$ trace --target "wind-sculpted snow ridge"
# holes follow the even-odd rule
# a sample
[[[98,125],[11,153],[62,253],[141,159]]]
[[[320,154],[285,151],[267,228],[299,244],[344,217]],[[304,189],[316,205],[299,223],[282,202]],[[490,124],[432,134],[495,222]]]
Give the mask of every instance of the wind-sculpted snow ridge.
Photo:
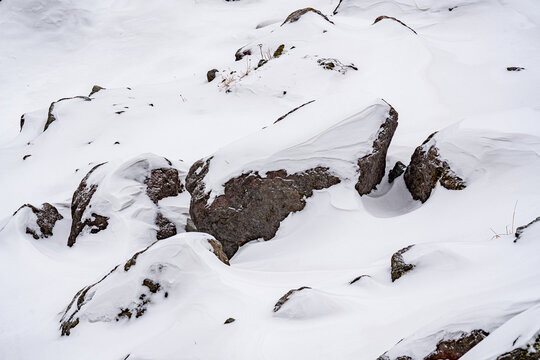
[[[232,257],[239,247],[249,241],[261,238],[268,240],[275,236],[280,224],[290,213],[302,210],[305,205],[305,198],[312,196],[314,190],[326,189],[342,181],[353,184],[359,195],[369,194],[384,179],[387,151],[398,123],[398,114],[392,107],[382,100],[367,101],[367,106],[359,111],[354,108],[359,104],[348,104],[344,101],[320,102],[290,114],[286,119],[262,130],[253,136],[238,141],[222,149],[213,155],[197,162],[191,168],[186,179],[187,188],[192,195],[190,214],[198,230],[210,233],[223,243],[227,256]],[[338,114],[324,118],[316,113],[329,104],[336,107]],[[344,113],[349,115],[340,120],[337,116]]]
[[[116,222],[120,224],[124,223],[127,218],[142,224],[149,224],[149,228],[157,227],[156,238],[161,239],[174,235],[186,226],[187,218],[187,209],[161,207],[158,201],[170,197],[175,197],[184,192],[183,179],[186,173],[182,164],[178,162],[174,164],[168,159],[151,154],[144,154],[122,164],[105,163],[96,165],[83,179],[73,196],[71,205],[72,225],[67,245],[71,247],[82,237],[97,233],[107,229],[109,224],[114,227]]]
[[[165,301],[178,301],[178,297],[182,297],[183,284],[197,282],[206,277],[218,268],[219,261],[228,261],[221,250],[221,245],[209,235],[196,233],[186,233],[164,240],[156,242],[145,249],[136,253],[123,265],[118,265],[99,281],[83,288],[76,294],[64,312],[60,321],[61,335],[70,335],[75,327],[84,323],[107,322],[136,319],[144,315],[151,307],[156,306]]]

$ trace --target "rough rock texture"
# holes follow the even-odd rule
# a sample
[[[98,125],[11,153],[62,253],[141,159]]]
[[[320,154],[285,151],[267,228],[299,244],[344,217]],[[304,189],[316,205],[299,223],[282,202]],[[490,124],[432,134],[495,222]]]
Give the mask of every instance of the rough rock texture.
[[[490,334],[483,330],[479,329],[464,334],[457,339],[451,340],[443,340],[438,343],[435,350],[423,359],[425,360],[456,360],[458,359],[488,336]]]
[[[160,240],[173,236],[177,234],[177,229],[175,224],[165,217],[159,212],[158,213],[155,222],[158,227],[156,237],[159,241]]]
[[[440,157],[438,149],[434,137],[436,133],[433,133],[425,140],[423,144],[415,149],[404,175],[404,179],[407,187],[414,200],[419,200],[423,203],[427,200],[438,182],[444,187],[450,190],[463,190],[466,186],[464,180],[457,176],[448,163]]]
[[[43,131],[46,131],[51,124],[55,121],[56,121],[56,118],[54,114],[54,109],[56,105],[60,102],[73,99],[78,99],[76,98],[82,99],[85,101],[91,101],[91,98],[84,96],[74,96],[76,97],[64,98],[63,98],[51,103],[49,107],[47,120],[44,127]]]
[[[98,281],[79,290],[67,306],[60,320],[60,331],[62,336],[69,336],[73,328],[82,323],[109,322],[139,318],[147,312],[150,306],[154,306],[168,299],[182,294],[181,283],[185,281],[192,281],[196,283],[202,279],[208,279],[210,275],[214,274],[210,263],[218,261],[212,253],[222,262],[228,261],[224,254],[219,252],[219,243],[206,234],[181,234],[174,238],[163,241],[157,241],[146,248],[134,254],[123,266],[119,265],[115,267],[106,275]]]
[[[477,329],[470,332],[460,332],[450,338],[440,340],[432,351],[423,357],[423,360],[456,360],[460,358],[490,334],[482,329]],[[416,360],[420,358],[413,358],[407,355],[395,356],[389,356],[388,352],[378,357],[378,360]],[[424,351],[429,349],[424,349],[426,345],[422,343],[421,347]],[[409,350],[421,350],[413,348]],[[397,344],[400,345],[401,342]]]
[[[102,90],[104,90],[106,89],[102,87],[97,85],[94,85],[91,90],[90,94],[87,96],[90,97],[96,93]]]
[[[192,218],[188,218],[186,222],[185,229],[186,232],[197,232],[197,229],[195,225],[191,219]]]
[[[216,77],[216,74],[220,71],[217,69],[212,69],[207,72],[207,81],[209,82],[213,81]]]
[[[410,30],[415,34],[417,34],[417,32],[413,29],[411,28],[400,20],[394,17],[388,16],[383,16],[385,15],[381,16],[380,16],[375,19],[372,25],[373,25],[381,21],[381,20],[388,19],[397,22]]]
[[[157,204],[159,200],[168,197],[176,196],[184,191],[184,188],[179,177],[178,170],[171,168],[160,168],[151,170],[150,176],[145,179],[144,182],[146,184],[147,188],[146,192],[148,196],[153,202]]]
[[[273,312],[275,312],[279,311],[284,304],[289,300],[290,296],[297,292],[301,291],[305,289],[311,289],[311,287],[304,286],[297,289],[294,289],[290,290],[278,300],[274,307]]]
[[[521,348],[517,348],[509,352],[499,355],[496,360],[540,360],[540,333],[532,342]]]
[[[389,172],[388,177],[388,182],[391,183],[397,178],[403,174],[407,166],[400,161],[399,160]]]
[[[318,10],[313,8],[304,8],[295,11],[290,14],[285,20],[282,24],[281,26],[288,23],[292,23],[297,21],[305,14],[309,12],[312,12],[320,16],[330,23],[334,24],[330,19],[329,21],[328,17]]]
[[[406,263],[403,258],[403,254],[412,248],[415,245],[411,245],[404,248],[393,254],[391,260],[391,278],[393,282],[400,278],[406,273],[412,270],[416,265]]]
[[[94,213],[91,213],[91,218],[83,219],[84,213],[90,203],[92,197],[96,191],[98,186],[97,184],[87,184],[87,180],[94,171],[104,164],[104,163],[97,165],[91,169],[85,177],[84,177],[73,195],[71,206],[72,224],[67,245],[71,247],[74,245],[78,236],[83,230],[86,227],[90,228],[90,233],[96,233],[107,228],[108,224],[108,217]]]
[[[526,225],[521,226],[517,228],[515,234],[515,238],[514,242],[517,242],[520,238],[522,234],[526,229],[530,227],[534,224],[536,223],[540,224],[540,217],[538,217]]]
[[[390,106],[389,116],[380,128],[373,144],[373,148],[372,153],[365,156],[358,160],[359,176],[355,188],[361,196],[369,193],[380,183],[384,176],[385,172],[387,151],[395,131],[398,125],[398,114],[393,107]]]
[[[314,190],[319,190],[327,188],[340,182],[339,178],[332,175],[327,168],[319,167],[290,175],[284,170],[280,170],[267,172],[266,177],[262,177],[258,172],[243,174],[226,182],[224,193],[213,200],[212,204],[207,204],[208,196],[204,191],[204,184],[199,179],[199,185],[195,186],[197,182],[195,178],[201,179],[208,170],[208,160],[205,164],[201,160],[192,166],[186,179],[186,186],[192,195],[190,210],[190,215],[198,230],[213,235],[223,244],[224,250],[228,257],[232,257],[239,247],[249,241],[260,238],[267,240],[273,238],[282,221],[291,213],[302,210],[306,203],[304,198],[312,196]]]
[[[26,233],[32,235],[34,239],[46,238],[53,235],[53,229],[57,221],[63,219],[63,217],[54,206],[48,203],[43,203],[41,209],[39,209],[30,204],[26,204],[22,206],[16,211],[14,215],[22,209],[25,208],[30,208],[37,218],[36,224],[37,228],[34,228],[26,227]],[[39,233],[36,229],[39,228]]]

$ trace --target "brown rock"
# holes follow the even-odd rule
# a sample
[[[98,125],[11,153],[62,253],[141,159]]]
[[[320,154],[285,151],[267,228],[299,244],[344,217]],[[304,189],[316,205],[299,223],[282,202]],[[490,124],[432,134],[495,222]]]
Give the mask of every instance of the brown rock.
[[[41,209],[39,209],[34,206],[30,204],[26,204],[22,206],[16,211],[14,215],[23,208],[27,207],[31,209],[33,213],[38,217],[36,223],[39,228],[40,232],[39,234],[32,229],[28,227],[26,229],[26,233],[32,235],[34,239],[46,238],[53,235],[53,229],[57,221],[63,219],[63,217],[54,206],[48,203],[43,203]]]
[[[404,248],[393,254],[391,260],[391,278],[393,282],[400,278],[406,273],[412,270],[416,265],[406,263],[403,258],[403,254],[412,248],[415,245],[411,245]]]
[[[167,197],[176,196],[184,190],[184,188],[180,180],[177,169],[171,168],[160,168],[151,170],[150,176],[145,179],[144,182],[146,184],[147,188],[146,192],[149,198],[156,204],[162,199]]]
[[[372,25],[373,25],[381,21],[382,20],[386,19],[394,21],[398,23],[412,31],[415,35],[416,34],[418,33],[413,29],[411,28],[400,20],[394,17],[388,16],[382,15],[384,16],[380,16],[375,19]]]
[[[387,151],[398,124],[398,114],[393,107],[390,106],[389,116],[379,129],[377,136],[373,144],[373,148],[372,153],[365,156],[358,160],[359,174],[358,181],[355,186],[356,189],[360,195],[364,195],[370,193],[383,179],[385,172]]]
[[[307,289],[311,289],[311,287],[304,286],[297,289],[294,289],[290,290],[278,300],[274,307],[273,312],[278,312],[281,308],[289,299],[294,293]]]
[[[192,197],[190,209],[190,215],[198,231],[209,233],[218,239],[223,245],[224,251],[230,259],[241,245],[249,241],[260,238],[267,240],[273,238],[281,223],[290,213],[302,210],[306,203],[304,198],[312,196],[314,190],[320,190],[339,183],[340,179],[330,174],[327,168],[320,167],[289,175],[283,170],[267,172],[266,177],[261,177],[258,172],[243,174],[226,182],[224,194],[213,200],[211,204],[207,204],[208,196],[204,191],[204,182],[189,177],[202,179],[208,171],[209,161],[204,164],[200,161],[193,165],[188,174],[186,181],[186,187],[191,191]]]
[[[415,149],[404,175],[404,179],[407,187],[414,200],[419,200],[423,203],[427,200],[438,182],[444,187],[450,190],[461,190],[466,187],[466,183],[451,169],[449,164],[441,158],[435,141],[431,141],[436,133],[433,133],[425,140],[423,144]]]
[[[60,102],[75,99],[82,99],[85,101],[91,101],[91,98],[84,96],[74,96],[76,97],[63,98],[51,103],[48,111],[48,115],[47,120],[44,127],[43,132],[47,130],[50,125],[55,121],[57,120],[55,115],[54,114],[54,109],[56,105]],[[23,123],[24,125],[24,120]]]
[[[87,96],[90,97],[94,94],[102,90],[104,90],[106,89],[102,87],[97,85],[94,85],[91,90],[90,94]]]
[[[95,213],[91,213],[91,218],[82,220],[83,215],[99,185],[95,184],[88,185],[87,182],[91,174],[98,168],[104,164],[104,163],[94,166],[83,179],[74,193],[71,204],[72,224],[67,245],[71,247],[75,244],[76,239],[85,227],[89,227],[91,233],[96,233],[107,228],[109,218]]]
[[[443,340],[438,343],[435,350],[423,359],[426,360],[457,360],[488,336],[490,334],[480,329],[478,330],[474,330],[469,333],[463,334],[460,338],[453,340]]]
[[[305,14],[309,12],[312,12],[320,16],[325,19],[328,23],[334,24],[330,19],[329,21],[328,17],[318,10],[313,8],[305,8],[294,11],[285,19],[281,26],[288,23],[292,23],[297,21]]]
[[[216,77],[216,73],[220,72],[218,71],[220,70],[214,69],[207,71],[207,81],[209,82],[213,81]]]

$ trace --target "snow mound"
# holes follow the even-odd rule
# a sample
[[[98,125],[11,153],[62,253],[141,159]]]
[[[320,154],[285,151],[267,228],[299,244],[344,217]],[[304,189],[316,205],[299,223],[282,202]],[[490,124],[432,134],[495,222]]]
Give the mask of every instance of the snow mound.
[[[294,319],[301,319],[316,318],[334,314],[344,309],[343,304],[332,295],[326,292],[306,287],[302,287],[298,289],[290,291],[281,298],[276,304],[274,308],[274,316],[279,318]]]
[[[110,225],[118,231],[118,227],[127,226],[145,233],[150,229],[157,229],[156,235],[158,239],[174,235],[185,227],[187,220],[187,207],[160,205],[162,200],[167,201],[169,197],[176,197],[184,192],[183,180],[186,172],[182,164],[178,162],[173,163],[167,159],[153,154],[144,154],[124,163],[109,163],[96,165],[84,178],[73,196],[71,208],[72,212],[72,225],[68,245],[72,246],[81,239],[85,241],[89,233],[94,234],[106,229]],[[187,199],[179,200],[179,204],[187,205]]]
[[[80,290],[67,307],[60,321],[62,335],[70,335],[73,328],[80,324],[86,323],[119,321],[125,319],[134,319],[143,316],[148,309],[170,299],[178,302],[178,297],[182,295],[182,287],[187,283],[195,283],[223,265],[219,258],[226,260],[223,256],[219,243],[209,235],[198,233],[187,233],[156,242],[145,249],[136,253],[125,264],[117,266],[99,281]]]

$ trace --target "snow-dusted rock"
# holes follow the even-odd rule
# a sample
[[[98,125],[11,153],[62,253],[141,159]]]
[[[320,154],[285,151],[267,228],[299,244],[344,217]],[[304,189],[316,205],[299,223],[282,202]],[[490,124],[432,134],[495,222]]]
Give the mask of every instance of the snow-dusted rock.
[[[30,204],[25,204],[15,212],[14,216],[25,218],[24,224],[26,233],[31,235],[35,239],[46,238],[53,235],[53,230],[56,222],[63,219],[63,217],[54,206],[48,203],[44,203],[40,209]]]
[[[419,340],[412,344],[405,340],[404,345],[398,344],[395,348],[379,357],[378,360],[403,360],[407,359],[414,360],[419,359],[430,360],[457,360],[488,336],[489,334],[483,330],[479,329],[475,329],[470,332],[459,331],[453,332],[441,332]],[[424,352],[430,348],[430,344],[437,340],[435,339],[439,339],[433,350],[424,357],[412,356],[405,354],[397,355],[401,349],[413,348],[414,351]]]
[[[413,264],[406,263],[403,257],[403,254],[411,249],[415,245],[411,245],[398,251],[392,255],[391,262],[391,276],[392,282],[394,282],[405,274],[413,269],[415,265]]]
[[[343,308],[343,304],[341,304],[337,301],[329,294],[309,287],[304,286],[297,289],[293,289],[289,291],[278,300],[273,309],[274,315],[275,317],[291,319],[299,319],[314,318],[332,314]]]
[[[438,133],[433,133],[425,140],[423,144],[415,149],[404,175],[405,183],[414,200],[420,200],[423,204],[430,196],[438,181],[446,189],[453,190],[463,190],[466,186],[465,181],[459,176],[454,171],[441,153],[437,145],[437,137]]]
[[[61,335],[70,335],[72,329],[81,324],[86,323],[119,321],[123,319],[134,319],[143,316],[150,308],[170,299],[174,299],[182,295],[182,285],[188,282],[195,282],[213,272],[215,268],[228,263],[219,243],[209,235],[198,233],[184,233],[168,239],[156,242],[145,249],[134,254],[125,264],[116,266],[100,280],[93,284],[82,288],[73,298],[64,312],[60,320]]]
[[[97,233],[107,228],[112,216],[131,207],[134,216],[157,225],[157,238],[161,239],[177,234],[177,228],[174,221],[164,215],[159,205],[159,201],[165,198],[177,196],[185,190],[181,179],[185,173],[181,168],[180,164],[173,165],[168,159],[150,154],[146,154],[138,157],[121,165],[107,163],[96,165],[83,179],[73,196],[71,205],[72,221],[71,229],[68,241],[68,246],[73,246],[82,232]]]
[[[226,253],[230,257],[246,242],[260,238],[267,240],[273,238],[281,223],[290,213],[302,210],[305,205],[305,198],[312,196],[313,191],[327,188],[344,180],[354,182],[357,192],[361,195],[371,192],[384,177],[387,150],[397,125],[397,112],[383,100],[375,100],[361,111],[355,110],[348,116],[337,121],[330,116],[326,119],[315,113],[328,102],[317,102],[291,114],[290,119],[276,123],[271,127],[222,149],[212,156],[197,162],[192,166],[186,178],[186,187],[192,195],[190,214],[198,230],[209,233],[222,242]],[[313,119],[320,119],[317,125],[313,125]]]
[[[533,220],[529,223],[525,225],[521,226],[516,229],[514,242],[517,242],[521,237],[524,232],[530,232],[534,231],[538,234],[540,234],[540,217],[537,217],[537,218]]]
[[[332,24],[334,24],[330,19],[329,21],[328,17],[318,10],[313,8],[305,8],[294,11],[290,14],[285,20],[282,24],[282,26],[288,23],[292,23],[297,21],[301,19],[302,16],[308,13],[313,13],[320,16],[321,17],[328,22]]]
[[[91,98],[84,96],[74,96],[76,97],[64,98],[63,98],[51,103],[49,107],[48,113],[47,120],[44,126],[43,131],[46,131],[53,122],[57,120],[56,109],[61,105],[66,102],[77,101],[91,101]],[[21,122],[21,128],[22,130],[22,126],[23,122]]]

